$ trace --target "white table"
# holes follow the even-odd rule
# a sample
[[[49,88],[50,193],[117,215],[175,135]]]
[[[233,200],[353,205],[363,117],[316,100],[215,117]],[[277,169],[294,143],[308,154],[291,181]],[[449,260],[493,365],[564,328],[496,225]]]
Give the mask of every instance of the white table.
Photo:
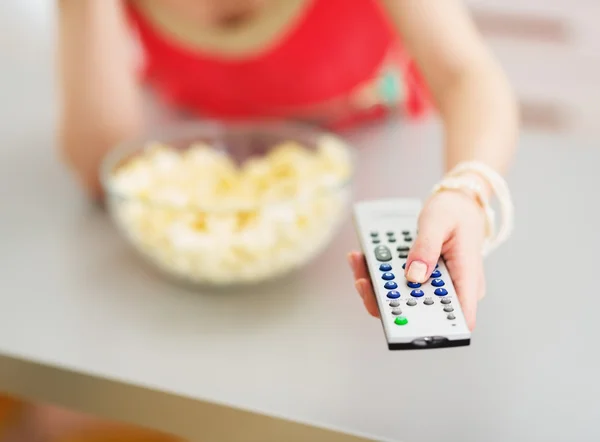
[[[104,213],[85,202],[55,158],[53,143],[55,117],[48,40],[32,36],[8,19],[2,37],[11,51],[3,54],[0,69],[0,287],[0,390],[179,434],[194,441],[347,441],[368,439],[413,442],[600,441],[600,389],[597,338],[600,334],[599,310],[596,304],[596,252],[600,246],[598,198],[600,151],[593,142],[527,134],[510,178],[517,205],[517,229],[511,242],[491,257],[487,264],[488,296],[480,305],[479,322],[471,347],[421,352],[388,352],[379,323],[364,312],[345,263],[345,252],[357,243],[349,221],[323,256],[285,283],[226,297],[188,291],[165,283],[138,260],[117,235]],[[349,138],[363,150],[356,198],[424,195],[440,174],[440,132],[434,128],[391,125],[366,130]],[[406,164],[411,172],[398,178],[395,164]]]
[[[23,130],[1,138],[0,187],[3,191],[0,245],[0,389],[168,431],[197,440],[355,440],[335,433],[297,425],[303,423],[378,440],[426,441],[599,440],[600,390],[597,344],[600,328],[595,300],[596,250],[600,247],[598,199],[600,152],[590,144],[526,135],[510,179],[517,205],[517,229],[511,242],[488,260],[488,296],[480,305],[479,324],[470,348],[415,352],[388,352],[379,322],[368,317],[354,291],[344,254],[357,243],[349,221],[328,250],[313,263],[286,282],[229,296],[193,292],[164,282],[138,260],[119,237],[103,212],[84,201],[56,160],[42,120],[38,130]],[[433,128],[391,126],[368,129],[348,137],[362,148],[356,198],[424,195],[439,172],[440,133]],[[393,178],[396,164],[405,163],[410,171],[406,176]]]

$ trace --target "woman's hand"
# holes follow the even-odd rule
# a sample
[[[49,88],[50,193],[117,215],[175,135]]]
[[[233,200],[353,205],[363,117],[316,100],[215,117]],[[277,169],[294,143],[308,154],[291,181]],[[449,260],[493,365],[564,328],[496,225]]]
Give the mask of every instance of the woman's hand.
[[[425,204],[420,215],[418,225],[419,233],[409,253],[405,273],[406,278],[412,282],[426,282],[435,268],[439,257],[443,256],[453,281],[468,325],[471,330],[475,328],[477,303],[485,295],[485,283],[482,251],[485,235],[485,220],[483,211],[474,198],[459,191],[443,191],[432,196]],[[379,313],[363,253],[351,252],[348,257],[355,279],[355,286],[363,301],[368,312],[378,318]]]

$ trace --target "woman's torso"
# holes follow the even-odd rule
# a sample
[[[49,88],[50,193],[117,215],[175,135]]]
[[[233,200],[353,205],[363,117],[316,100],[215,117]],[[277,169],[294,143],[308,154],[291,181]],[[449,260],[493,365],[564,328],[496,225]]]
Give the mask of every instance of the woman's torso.
[[[203,115],[224,118],[280,117],[306,119],[334,125],[399,109],[414,115],[421,113],[425,106],[422,83],[414,66],[404,52],[397,37],[376,0],[291,0],[270,5],[238,27],[203,29],[190,10],[187,18],[178,8],[167,8],[169,0],[138,0],[129,2],[128,12],[144,50],[146,79],[172,104]]]

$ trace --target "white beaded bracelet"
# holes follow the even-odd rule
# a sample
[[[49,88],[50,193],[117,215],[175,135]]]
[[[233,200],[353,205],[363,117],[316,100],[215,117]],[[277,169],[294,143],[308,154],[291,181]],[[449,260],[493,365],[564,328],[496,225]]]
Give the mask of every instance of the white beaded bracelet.
[[[485,164],[473,161],[461,163],[451,170],[439,184],[434,187],[433,192],[436,193],[443,190],[458,190],[472,193],[484,211],[487,226],[486,239],[483,251],[484,256],[489,254],[507,240],[514,228],[514,207],[508,186],[500,174]],[[495,231],[495,214],[484,194],[483,190],[478,182],[463,175],[469,173],[476,174],[487,182],[498,199],[502,215],[502,223],[498,232]]]
[[[492,238],[494,237],[495,227],[495,214],[493,210],[490,206],[480,184],[474,180],[467,177],[449,177],[444,179],[434,187],[433,192],[434,194],[446,190],[451,190],[460,191],[466,193],[470,196],[474,195],[477,203],[481,206],[485,216],[486,226],[486,236],[483,251],[484,256],[490,252]]]

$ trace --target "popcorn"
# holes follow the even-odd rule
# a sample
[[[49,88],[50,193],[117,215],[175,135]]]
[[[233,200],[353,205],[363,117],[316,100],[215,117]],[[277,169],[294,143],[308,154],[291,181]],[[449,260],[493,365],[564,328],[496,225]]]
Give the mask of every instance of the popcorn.
[[[222,285],[262,281],[282,275],[306,263],[326,246],[341,221],[350,193],[344,186],[351,174],[351,161],[346,147],[334,138],[324,138],[314,150],[292,141],[276,146],[264,156],[251,158],[239,167],[223,152],[201,142],[183,150],[154,143],[137,156],[119,165],[113,173],[112,184],[116,193],[126,198],[114,198],[108,201],[120,228],[137,249],[163,271],[192,282]]]

